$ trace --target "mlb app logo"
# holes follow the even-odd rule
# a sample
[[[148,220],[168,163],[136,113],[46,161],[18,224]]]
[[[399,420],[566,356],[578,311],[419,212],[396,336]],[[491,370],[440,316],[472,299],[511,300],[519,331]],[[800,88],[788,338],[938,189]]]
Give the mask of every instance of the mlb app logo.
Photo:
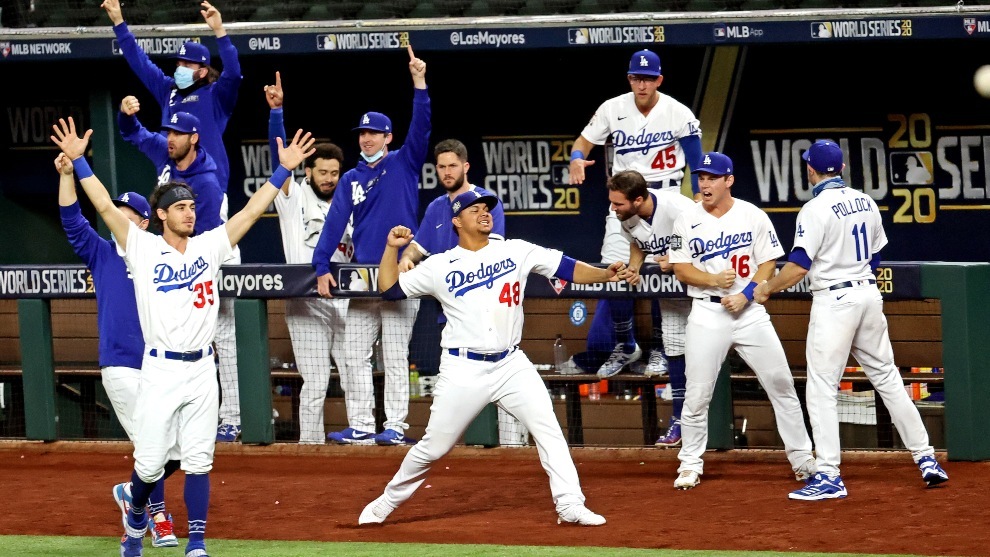
[[[831,22],[811,22],[811,38],[825,39],[833,37],[833,27]]]
[[[587,28],[572,28],[568,30],[568,38],[569,44],[576,45],[589,44],[589,32]]]
[[[722,41],[726,40],[727,36],[727,28],[725,24],[716,24],[713,29],[714,37],[715,41]]]
[[[964,28],[967,34],[971,35],[975,32],[976,28],[976,18],[964,18],[963,22]]]
[[[897,185],[929,185],[934,182],[933,171],[934,167],[932,153],[925,151],[909,151],[907,152],[894,152],[889,155],[889,161],[891,176],[891,183]]]
[[[317,35],[316,39],[317,45],[318,50],[336,50],[337,46],[336,42],[336,35],[327,34],[325,35]]]

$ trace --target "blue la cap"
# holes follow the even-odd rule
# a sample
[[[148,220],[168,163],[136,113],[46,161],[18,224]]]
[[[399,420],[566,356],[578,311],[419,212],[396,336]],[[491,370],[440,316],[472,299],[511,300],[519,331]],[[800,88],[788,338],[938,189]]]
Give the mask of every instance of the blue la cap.
[[[207,47],[199,43],[191,41],[186,41],[180,48],[175,57],[177,59],[208,65],[210,64],[210,53]]]
[[[497,204],[498,200],[496,196],[489,192],[484,190],[470,190],[457,196],[452,203],[452,208],[454,216],[458,216],[466,208],[477,203],[485,203],[490,211]]]
[[[809,149],[802,154],[802,159],[815,169],[818,173],[837,173],[841,171],[843,163],[843,156],[841,148],[834,141],[826,140],[818,140]]]
[[[114,202],[114,205],[118,206],[126,206],[132,209],[145,218],[150,218],[150,205],[145,197],[135,192],[126,192],[118,197]]]
[[[390,119],[384,114],[377,112],[367,112],[361,117],[359,125],[353,129],[353,131],[362,130],[369,130],[386,133],[387,134],[392,133],[392,127]]]
[[[660,58],[657,54],[649,50],[644,49],[635,53],[630,60],[628,75],[637,75],[660,76],[661,72]]]
[[[166,123],[162,125],[162,129],[167,129],[186,134],[198,133],[198,129],[200,126],[200,121],[196,116],[186,112],[175,112]]]
[[[733,165],[732,161],[728,156],[718,152],[710,152],[703,155],[699,168],[692,169],[692,173],[706,173],[718,176],[730,175],[733,174]]]

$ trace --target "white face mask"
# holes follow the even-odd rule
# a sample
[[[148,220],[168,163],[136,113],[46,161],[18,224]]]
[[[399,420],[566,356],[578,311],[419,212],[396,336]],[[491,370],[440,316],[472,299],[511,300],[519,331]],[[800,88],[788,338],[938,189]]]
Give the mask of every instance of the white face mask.
[[[195,83],[194,70],[185,66],[177,66],[177,67],[173,76],[177,86],[180,90],[189,87]]]
[[[362,150],[361,154],[362,158],[369,164],[373,163],[377,161],[383,157],[385,152],[385,146],[383,146],[381,150],[372,155],[365,155]]]

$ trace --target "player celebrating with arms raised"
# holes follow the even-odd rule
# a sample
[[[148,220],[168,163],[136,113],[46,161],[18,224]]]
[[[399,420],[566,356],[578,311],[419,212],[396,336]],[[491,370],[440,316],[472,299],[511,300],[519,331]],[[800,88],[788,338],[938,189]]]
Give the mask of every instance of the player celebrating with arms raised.
[[[312,153],[313,138],[299,130],[287,148],[279,141],[279,167],[268,182],[274,186],[260,188],[243,209],[228,220],[225,225],[192,237],[196,218],[194,196],[186,185],[174,182],[163,185],[152,194],[152,205],[164,231],[161,237],[140,229],[115,205],[101,181],[93,173],[84,157],[92,129],[79,138],[72,117],[60,120],[51,139],[70,158],[83,189],[112,232],[133,279],[137,308],[145,343],[135,415],[134,465],[131,507],[121,545],[121,557],[140,557],[148,519],[145,508],[153,488],[163,478],[167,452],[177,438],[181,440],[181,467],[186,473],[184,492],[189,524],[189,537],[185,557],[206,557],[205,532],[210,489],[209,478],[215,447],[215,431],[219,410],[219,394],[211,343],[215,337],[219,307],[219,289],[215,284],[222,262],[273,201],[290,172]]]
[[[682,212],[675,222],[669,257],[678,280],[688,285],[688,295],[694,299],[686,328],[685,354],[687,382],[681,423],[682,447],[679,453],[680,464],[674,488],[689,489],[698,485],[703,471],[703,456],[708,440],[708,412],[719,371],[729,350],[732,346],[756,374],[772,405],[779,434],[784,444],[787,457],[798,480],[806,480],[813,472],[812,444],[804,424],[803,414],[783,348],[767,313],[761,305],[749,303],[758,282],[771,276],[783,251],[768,216],[753,204],[732,197],[730,189],[734,182],[732,161],[724,154],[713,152],[705,154],[694,174],[698,173],[702,202],[692,209]]]
[[[486,191],[472,190],[458,195],[452,206],[455,217],[451,220],[459,235],[459,245],[443,253],[432,256],[413,269],[398,274],[398,251],[409,244],[413,236],[408,227],[396,226],[390,231],[379,269],[378,287],[386,301],[431,295],[440,301],[448,322],[442,333],[442,357],[429,420],[423,439],[409,450],[399,469],[380,497],[366,506],[359,518],[359,524],[381,523],[421,485],[434,462],[448,453],[481,410],[492,401],[516,418],[532,433],[543,467],[550,478],[550,488],[560,521],[592,526],[605,524],[605,518],[587,509],[576,470],[544,384],[532,363],[518,347],[523,327],[523,295],[530,271],[582,284],[626,280],[625,264],[618,262],[603,270],[522,240],[503,240],[490,235],[494,223],[490,212],[498,199]]]
[[[883,401],[901,438],[921,470],[923,479],[930,488],[949,479],[937,462],[920,414],[906,393],[896,365],[883,310],[883,300],[874,278],[880,251],[887,243],[879,211],[873,199],[846,186],[841,177],[844,166],[841,148],[834,141],[820,140],[811,146],[802,157],[807,163],[807,173],[814,197],[805,204],[798,216],[794,246],[787,263],[778,275],[756,288],[755,301],[762,303],[773,293],[792,286],[809,274],[813,298],[806,347],[807,375],[807,406],[816,449],[818,474],[804,487],[791,493],[789,499],[820,500],[847,497],[847,491],[839,472],[841,456],[836,405],[838,387],[851,350]]]

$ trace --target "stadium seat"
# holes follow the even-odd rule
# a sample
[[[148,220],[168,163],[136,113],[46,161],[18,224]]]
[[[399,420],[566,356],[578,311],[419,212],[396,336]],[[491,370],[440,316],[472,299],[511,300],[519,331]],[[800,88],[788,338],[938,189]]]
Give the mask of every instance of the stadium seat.
[[[544,0],[544,4],[548,10],[547,14],[568,14],[573,13],[580,2],[580,0]]]
[[[461,16],[470,4],[470,0],[433,0],[433,3],[443,16],[456,17]]]
[[[431,1],[424,1],[418,3],[407,16],[411,18],[434,18],[443,17],[444,15]]]
[[[493,15],[516,15],[525,4],[527,0],[490,0],[486,2],[482,0],[482,2],[487,4]]]
[[[526,0],[525,4],[519,9],[518,14],[527,16],[538,15],[545,15],[548,13],[547,9],[542,0]]]
[[[627,8],[625,11],[633,13],[650,13],[667,12],[672,10],[673,3],[668,1],[660,0],[634,0]]]

